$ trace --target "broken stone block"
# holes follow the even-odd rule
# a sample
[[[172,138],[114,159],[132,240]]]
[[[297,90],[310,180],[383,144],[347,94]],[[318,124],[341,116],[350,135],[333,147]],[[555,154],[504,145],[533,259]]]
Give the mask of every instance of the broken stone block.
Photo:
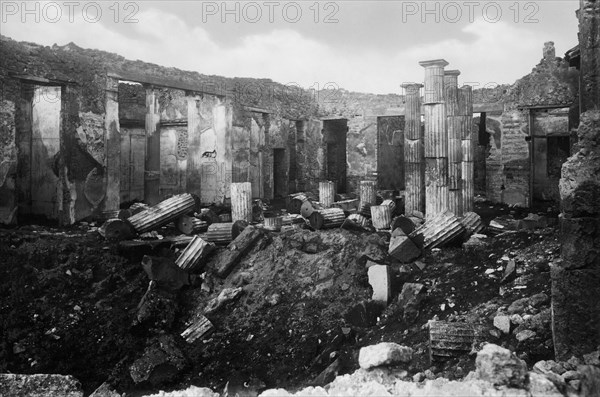
[[[517,341],[522,342],[526,340],[530,339],[536,336],[536,332],[535,332],[531,330],[524,330],[520,332],[519,332],[515,335],[515,339],[516,337]]]
[[[107,240],[112,242],[116,242],[131,239],[135,237],[135,233],[130,225],[125,221],[121,219],[113,218],[114,219],[109,219],[98,229],[98,233]]]
[[[583,358],[586,365],[593,365],[600,366],[600,350],[587,354],[583,354]]]
[[[359,201],[358,199],[348,199],[350,200],[337,201],[333,203],[331,207],[338,208],[339,208],[347,212],[351,211],[356,210],[358,209]]]
[[[600,395],[600,368],[594,366],[586,365],[581,367],[580,371],[582,375],[580,386],[580,397],[592,397]]]
[[[138,304],[137,313],[133,323],[134,326],[142,326],[151,329],[161,330],[170,328],[174,320],[175,315],[178,306],[175,295],[171,292],[160,289],[158,289],[155,282],[151,281],[149,285],[148,289]]]
[[[113,387],[107,382],[105,382],[95,390],[89,397],[121,397],[121,394],[115,391]]]
[[[226,288],[221,291],[217,297],[209,301],[206,307],[204,312],[207,314],[211,314],[218,310],[229,302],[233,301],[240,296],[242,292],[242,287],[236,288]]]
[[[196,272],[202,269],[204,262],[216,248],[215,244],[204,240],[199,236],[195,236],[188,246],[180,254],[176,261],[176,265],[180,268],[188,272]]]
[[[476,378],[489,382],[496,386],[506,386],[518,388],[525,388],[528,376],[527,366],[525,362],[517,357],[509,350],[493,344],[486,344],[481,351],[478,352],[476,360]]]
[[[408,216],[400,215],[402,216],[395,217],[392,221],[390,227],[392,231],[399,229],[406,235],[408,235],[414,231],[417,227],[413,221]]]
[[[405,283],[398,298],[398,303],[403,310],[403,319],[405,323],[410,324],[414,323],[418,317],[420,304],[425,295],[424,292],[424,285],[419,283]]]
[[[170,222],[175,220],[181,216],[189,213],[193,213],[197,206],[198,198],[188,193],[176,195],[161,202],[156,205],[134,215],[126,219],[133,227],[137,233],[142,233],[157,229],[162,226]]]
[[[385,342],[375,345],[367,346],[360,349],[359,356],[359,366],[364,369],[368,369],[385,365],[394,365],[402,363],[408,363],[412,360],[413,350],[409,347],[404,346],[391,342]]]
[[[450,357],[458,357],[475,350],[478,345],[485,341],[487,332],[487,328],[483,325],[464,323],[453,323],[441,321],[429,321],[429,346],[431,359],[444,359]]]
[[[389,255],[405,263],[411,262],[416,259],[421,255],[421,251],[408,236],[404,235],[396,235],[391,236],[388,251]]]
[[[83,397],[84,394],[80,382],[70,375],[38,374],[27,375],[23,374],[0,374],[0,396],[21,397]]]
[[[141,263],[144,270],[151,281],[155,281],[159,288],[171,291],[176,291],[180,289],[185,285],[190,285],[190,276],[187,272],[176,265],[171,259],[160,257],[153,257],[146,255],[143,258]]]
[[[422,238],[423,242],[423,248],[435,248],[441,246],[450,242],[456,238],[464,234],[465,229],[458,218],[451,211],[446,211],[436,215],[414,231],[409,236],[414,241],[418,238]]]
[[[505,334],[509,334],[511,325],[510,317],[505,315],[499,315],[495,317],[494,316],[493,325]]]
[[[487,236],[482,234],[473,234],[467,241],[463,243],[463,249],[468,252],[473,252],[482,251],[486,248],[488,244],[487,240]]]
[[[190,325],[181,333],[181,337],[185,339],[188,343],[192,343],[198,339],[201,338],[211,332],[214,328],[212,323],[203,315],[199,315],[198,317],[192,320]]]
[[[517,275],[516,263],[514,259],[510,259],[506,265],[501,282],[501,283],[505,283],[513,281],[516,279]]]
[[[565,372],[565,368],[560,364],[553,360],[542,360],[535,363],[532,369],[535,372],[542,374],[554,373],[560,375]]]
[[[130,376],[136,384],[147,383],[156,386],[173,380],[186,366],[186,360],[181,350],[178,348],[174,339],[171,335],[163,335],[153,340],[150,346],[146,348],[142,356],[134,362],[130,368]]]
[[[373,290],[372,301],[380,303],[387,306],[389,300],[391,289],[391,283],[390,270],[388,266],[382,265],[373,265],[368,268],[368,275],[369,283]]]
[[[218,253],[211,262],[215,265],[216,274],[222,278],[226,277],[240,261],[257,243],[264,235],[263,231],[252,226],[249,226],[228,245],[226,249]]]
[[[531,372],[529,375],[529,385],[528,389],[532,396],[555,397],[561,397],[564,395],[558,389],[552,381],[545,376],[537,373]]]

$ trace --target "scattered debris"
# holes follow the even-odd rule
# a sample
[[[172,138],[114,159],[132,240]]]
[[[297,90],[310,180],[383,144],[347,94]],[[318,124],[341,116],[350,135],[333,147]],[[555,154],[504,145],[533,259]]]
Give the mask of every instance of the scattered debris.
[[[402,346],[398,344],[390,342],[385,342],[375,345],[367,346],[360,349],[358,361],[361,368],[366,369],[386,365],[393,365],[403,363],[409,363],[412,359],[413,351],[410,347]]]
[[[181,337],[185,339],[188,343],[192,343],[201,338],[209,334],[214,328],[213,324],[203,315],[199,315],[192,320],[190,325],[181,333]]]

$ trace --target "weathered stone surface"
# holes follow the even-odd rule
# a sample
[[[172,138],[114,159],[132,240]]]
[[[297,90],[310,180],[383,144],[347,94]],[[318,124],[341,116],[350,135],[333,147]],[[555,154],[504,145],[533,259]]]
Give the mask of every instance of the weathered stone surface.
[[[476,374],[477,378],[488,381],[496,386],[507,386],[520,388],[524,388],[528,376],[526,363],[518,358],[509,350],[493,344],[488,344],[477,354],[476,363]]]
[[[221,394],[214,392],[209,388],[203,387],[191,386],[184,390],[177,391],[167,392],[162,391],[156,394],[148,395],[145,397],[219,397]],[[242,397],[242,395],[239,396]]]
[[[475,252],[480,251],[486,248],[488,244],[486,235],[478,234],[473,234],[467,241],[463,243],[463,248],[467,251],[471,252]]]
[[[593,366],[588,365],[581,368],[582,377],[581,382],[581,389],[580,397],[594,397],[600,395],[600,368]]]
[[[495,317],[494,316],[493,325],[500,330],[505,334],[509,334],[511,325],[510,317],[505,315],[499,315]]]
[[[564,214],[574,217],[592,217],[600,214],[600,151],[598,151],[600,124],[600,110],[584,112],[580,117],[580,123],[578,131],[580,151],[569,158],[563,165],[559,186],[561,197],[561,206]]]
[[[534,331],[530,330],[524,330],[519,332],[515,335],[515,339],[516,337],[517,341],[522,342],[526,340],[530,339],[536,336],[536,334]]]
[[[153,340],[150,346],[146,348],[141,358],[137,359],[130,368],[130,373],[131,377],[136,384],[146,382],[155,386],[173,380],[186,365],[186,360],[182,352],[177,346],[173,337],[169,335],[163,335]]]
[[[565,360],[574,355],[580,356],[596,350],[600,342],[600,301],[598,297],[600,293],[598,289],[600,285],[600,268],[568,270],[554,266],[551,270],[552,284],[552,313],[554,346],[556,359]]]
[[[389,300],[390,294],[391,283],[390,272],[389,267],[384,265],[373,265],[368,268],[368,275],[369,283],[373,290],[372,300],[380,303],[387,306]]]
[[[420,304],[425,295],[424,293],[424,285],[419,283],[405,283],[398,298],[398,303],[403,309],[403,321],[409,324],[414,323],[418,317]]]
[[[410,262],[414,260],[420,256],[421,252],[419,248],[415,245],[409,237],[400,235],[391,236],[388,253],[395,258],[403,262]]]
[[[543,375],[531,372],[529,374],[529,387],[528,387],[532,397],[559,397],[563,396],[563,395],[554,384],[553,382]]]
[[[362,348],[359,353],[359,366],[364,369],[368,369],[384,365],[392,365],[411,362],[413,351],[410,347],[403,346],[390,342],[384,342],[376,345],[367,346]]]
[[[121,397],[121,394],[117,392],[111,387],[109,383],[105,382],[94,391],[89,397]]]
[[[174,320],[178,305],[176,300],[176,296],[171,292],[163,290],[157,288],[155,283],[151,281],[148,289],[138,305],[138,309],[137,314],[133,322],[133,326],[141,326],[153,330],[162,330],[170,328]]]
[[[533,367],[533,371],[542,374],[554,373],[559,375],[565,372],[565,368],[553,360],[542,360],[535,363]]]
[[[79,382],[74,377],[67,375],[41,374],[26,375],[24,374],[0,374],[0,396],[15,397],[83,397],[83,391]]]

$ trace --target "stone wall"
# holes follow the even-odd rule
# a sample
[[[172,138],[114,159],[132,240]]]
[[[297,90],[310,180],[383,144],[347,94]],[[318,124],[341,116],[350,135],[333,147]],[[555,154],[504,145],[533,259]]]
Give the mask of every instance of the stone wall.
[[[16,145],[21,127],[27,128],[27,99],[22,93],[40,84],[62,86],[62,110],[61,147],[57,170],[62,199],[58,199],[61,221],[67,223],[102,211],[115,209],[124,198],[140,198],[122,192],[120,180],[127,175],[126,167],[133,157],[121,152],[122,140],[120,125],[130,141],[147,124],[148,116],[160,126],[159,140],[162,153],[152,155],[152,131],[148,132],[148,155],[150,159],[159,156],[161,161],[142,171],[142,176],[156,179],[159,192],[153,200],[191,189],[209,202],[225,200],[229,195],[229,185],[236,170],[241,170],[247,161],[232,158],[233,146],[240,142],[232,140],[233,128],[239,128],[243,149],[237,155],[250,154],[250,165],[244,179],[251,179],[256,195],[272,196],[272,148],[267,137],[269,133],[288,138],[289,125],[296,120],[312,120],[319,116],[318,106],[312,94],[296,87],[290,87],[265,79],[227,78],[202,74],[126,59],[116,54],[81,48],[74,44],[46,47],[31,43],[21,43],[0,35],[1,128],[3,140],[0,144],[0,161],[1,181],[0,223],[15,221],[16,203],[25,199],[17,197],[19,180]],[[323,141],[320,128],[313,125],[306,135],[306,153],[301,149],[300,157],[306,159],[308,179],[312,185],[323,175]],[[154,86],[156,106],[152,114],[148,114],[147,90]],[[288,120],[270,127],[269,119]],[[292,156],[292,147],[286,146],[286,159]],[[120,80],[144,84],[119,84]],[[249,116],[247,108],[257,109]],[[123,186],[129,190],[131,180]]]
[[[530,119],[535,109],[569,108],[569,125],[563,133],[570,134],[570,129],[578,124],[578,70],[569,66],[568,62],[555,56],[553,42],[547,42],[544,48],[542,61],[533,68],[531,73],[518,80],[512,86],[500,86],[493,89],[474,90],[475,103],[502,104],[504,109],[500,115],[488,114],[486,126],[489,135],[486,149],[479,147],[485,154],[485,167],[486,195],[491,201],[523,206],[531,206],[530,188],[534,177],[531,173],[531,142]],[[558,197],[550,195],[547,200],[558,206]],[[549,183],[557,184],[557,180],[549,179]]]
[[[553,335],[556,358],[563,360],[575,355],[579,356],[594,351],[600,343],[600,302],[598,298],[600,291],[600,83],[597,70],[600,65],[600,2],[596,0],[582,0],[579,12],[579,42],[581,61],[581,96],[582,112],[578,132],[578,151],[563,164],[560,185],[561,204],[562,212],[560,218],[561,244],[561,261],[551,268],[552,283]]]

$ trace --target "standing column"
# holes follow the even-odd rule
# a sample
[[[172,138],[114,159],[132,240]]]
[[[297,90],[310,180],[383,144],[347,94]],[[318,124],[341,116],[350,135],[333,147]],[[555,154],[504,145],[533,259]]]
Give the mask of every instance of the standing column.
[[[118,211],[120,203],[120,186],[121,164],[120,156],[121,142],[118,108],[118,80],[113,78],[107,77],[105,116],[105,137],[107,181],[106,196],[104,202],[104,211]]]
[[[147,141],[146,154],[146,165],[144,185],[144,201],[151,206],[160,203],[160,131],[159,127],[160,119],[158,96],[153,87],[146,87],[146,112],[145,125]]]
[[[416,211],[423,213],[425,212],[425,194],[424,171],[424,153],[423,132],[421,128],[421,105],[420,90],[423,86],[422,84],[412,83],[401,86],[405,89],[405,121],[404,150],[405,194],[405,213],[409,215]]]
[[[444,68],[449,63],[441,58],[437,60],[425,61],[418,63],[425,68],[425,82],[424,103],[425,125],[424,148],[426,168],[425,173],[426,199],[426,219],[431,219],[436,215],[448,209],[448,139],[446,123],[446,112],[444,98]]]
[[[462,154],[462,125],[463,119],[459,115],[458,84],[458,77],[461,71],[455,70],[445,71],[444,77],[445,95],[447,118],[448,140],[448,183],[449,187],[448,200],[448,207],[451,212],[458,216],[463,216],[462,199]]]
[[[462,161],[461,165],[462,183],[461,189],[462,203],[462,211],[465,213],[473,211],[474,193],[474,154],[472,130],[473,118],[473,107],[472,86],[463,86],[458,90],[459,116],[456,116],[461,120],[459,126],[461,130]]]

